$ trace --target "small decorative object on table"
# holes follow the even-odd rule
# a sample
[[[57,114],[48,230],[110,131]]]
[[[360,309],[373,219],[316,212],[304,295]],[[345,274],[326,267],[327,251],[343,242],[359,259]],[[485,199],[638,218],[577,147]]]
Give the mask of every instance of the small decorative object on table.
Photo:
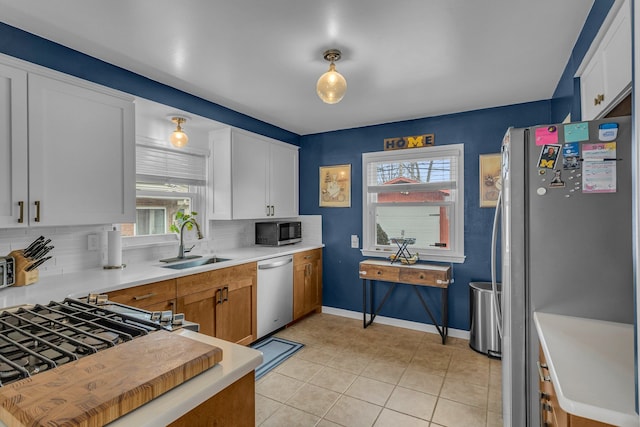
[[[400,238],[390,238],[391,242],[396,244],[398,246],[398,250],[396,254],[389,256],[392,263],[399,261],[404,264],[415,264],[418,259],[418,253],[412,255],[407,248],[407,245],[415,244],[416,238],[409,238],[402,237]]]

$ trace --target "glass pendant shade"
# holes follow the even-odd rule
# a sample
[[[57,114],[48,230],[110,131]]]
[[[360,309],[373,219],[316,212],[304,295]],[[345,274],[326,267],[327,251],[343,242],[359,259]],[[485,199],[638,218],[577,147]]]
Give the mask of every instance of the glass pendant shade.
[[[332,61],[330,65],[329,70],[318,79],[316,90],[318,95],[323,102],[330,104],[339,103],[346,93],[347,85],[345,78],[335,70],[335,65]]]
[[[171,144],[177,148],[181,148],[187,145],[188,141],[188,135],[182,131],[181,124],[187,120],[183,118],[174,118],[170,119],[177,124],[176,130],[172,132],[170,136],[170,140]]]

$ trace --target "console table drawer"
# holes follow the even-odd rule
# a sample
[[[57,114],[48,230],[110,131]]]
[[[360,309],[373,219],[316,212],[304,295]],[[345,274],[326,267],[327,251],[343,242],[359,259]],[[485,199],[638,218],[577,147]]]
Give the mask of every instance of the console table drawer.
[[[395,282],[399,281],[400,277],[400,273],[399,268],[390,266],[370,265],[372,264],[360,263],[360,278],[364,279],[388,281]]]
[[[403,283],[415,284],[439,287],[447,287],[449,283],[448,271],[438,271],[422,269],[400,269],[399,281]]]

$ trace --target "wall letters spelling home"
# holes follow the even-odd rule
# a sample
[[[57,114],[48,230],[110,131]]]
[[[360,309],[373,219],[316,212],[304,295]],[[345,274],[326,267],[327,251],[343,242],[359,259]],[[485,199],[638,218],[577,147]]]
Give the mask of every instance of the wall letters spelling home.
[[[388,138],[384,139],[384,151],[393,150],[425,147],[429,146],[433,146],[435,143],[435,139],[434,134],[424,134],[424,135],[401,137],[392,138]]]

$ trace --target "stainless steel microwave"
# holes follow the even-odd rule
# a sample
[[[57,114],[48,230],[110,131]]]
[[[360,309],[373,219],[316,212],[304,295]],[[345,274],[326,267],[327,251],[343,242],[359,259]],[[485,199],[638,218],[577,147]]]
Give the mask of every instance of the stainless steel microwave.
[[[255,243],[258,245],[275,246],[279,246],[296,243],[302,240],[301,221],[271,221],[269,222],[259,222],[255,223]]]

